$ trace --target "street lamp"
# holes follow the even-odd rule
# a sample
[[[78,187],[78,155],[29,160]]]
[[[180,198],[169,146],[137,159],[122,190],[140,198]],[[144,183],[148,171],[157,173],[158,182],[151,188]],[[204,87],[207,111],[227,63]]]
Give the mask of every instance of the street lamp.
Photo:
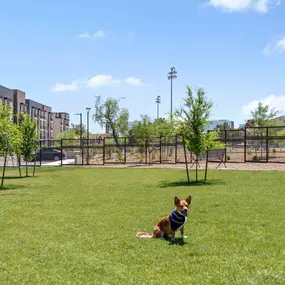
[[[157,119],[159,119],[159,105],[161,102],[161,98],[160,97],[162,96],[157,96],[156,100],[157,106]]]
[[[173,82],[172,84],[173,79],[176,79],[177,77],[176,73],[177,75],[177,73],[175,69],[175,67],[171,67],[170,72],[168,74],[168,80],[170,80],[171,82],[171,102],[170,106],[171,120],[172,122],[173,114],[172,116],[173,109],[173,105],[172,99],[173,91],[172,93]]]
[[[86,107],[87,119],[87,164],[89,164],[89,116],[91,109],[92,108]]]
[[[83,133],[82,118],[82,113],[77,113],[74,115],[79,116],[80,116],[80,145],[82,148],[82,141]]]

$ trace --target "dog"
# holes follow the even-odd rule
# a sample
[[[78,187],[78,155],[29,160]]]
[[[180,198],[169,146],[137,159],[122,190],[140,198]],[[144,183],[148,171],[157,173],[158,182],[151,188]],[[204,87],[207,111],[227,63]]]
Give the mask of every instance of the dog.
[[[188,237],[184,235],[184,226],[187,220],[188,215],[190,206],[192,201],[192,196],[190,195],[187,199],[183,200],[176,196],[174,199],[174,203],[175,207],[173,211],[168,215],[160,219],[156,225],[155,224],[154,230],[152,234],[143,232],[137,232],[136,235],[137,238],[158,238],[165,239],[170,238],[173,242],[175,239],[175,233],[179,230],[183,239]]]

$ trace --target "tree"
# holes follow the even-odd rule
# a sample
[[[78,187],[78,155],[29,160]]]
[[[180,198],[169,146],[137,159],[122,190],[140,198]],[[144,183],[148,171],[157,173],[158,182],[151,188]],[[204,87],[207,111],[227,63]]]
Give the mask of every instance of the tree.
[[[152,152],[152,158],[154,158],[156,154],[157,148],[156,141],[164,138],[168,143],[170,140],[172,136],[173,138],[174,132],[173,123],[163,118],[156,119],[153,123],[150,117],[146,115],[141,115],[141,121],[135,121],[130,133],[133,140],[137,142],[141,145],[140,150],[142,156],[144,149],[144,145],[147,141],[148,145],[149,160],[150,162],[150,155]],[[168,154],[168,146],[167,148],[167,156]]]
[[[252,111],[251,112],[252,119],[251,122],[255,125],[253,126],[262,127],[269,125],[274,118],[279,112],[274,109],[269,109],[269,105],[266,105],[261,102],[259,102],[257,108]]]
[[[9,106],[3,105],[1,99],[0,102],[0,157],[4,157],[4,162],[1,182],[1,186],[0,187],[3,187],[6,167],[7,157],[9,155],[13,155],[20,152],[20,146],[22,141],[22,137],[20,132],[18,126],[14,125],[11,119],[12,117],[12,108]]]
[[[252,119],[250,120],[249,121],[251,125],[255,127],[259,127],[260,128],[250,130],[250,135],[260,137],[260,139],[254,140],[253,143],[255,150],[255,155],[257,159],[257,151],[260,147],[261,151],[261,159],[263,155],[263,137],[267,136],[267,131],[266,127],[273,126],[277,126],[282,124],[277,120],[273,120],[277,115],[279,112],[273,108],[271,110],[269,106],[269,105],[264,104],[261,102],[259,102],[257,107],[252,111],[251,112]],[[277,129],[271,128],[269,129],[268,130],[268,135],[272,136],[277,134]]]
[[[135,121],[133,126],[132,129],[132,134],[135,138],[137,143],[144,144],[146,141],[151,142],[153,139],[155,134],[154,129],[154,127],[149,116],[145,115],[141,115],[141,121]]]
[[[191,88],[187,85],[187,95],[184,101],[184,106],[176,113],[178,125],[178,131],[183,137],[184,143],[189,151],[195,155],[196,171],[196,182],[198,179],[198,171],[197,167],[198,161],[198,157],[216,148],[223,146],[218,140],[218,133],[215,131],[210,132],[206,132],[206,128],[209,123],[209,119],[213,105],[212,100],[207,99],[205,95],[205,91],[201,88],[197,90],[197,97],[194,97]]]
[[[39,135],[40,135],[37,124],[37,121],[32,121],[30,115],[28,114],[20,114],[20,131],[22,135],[22,137],[21,154],[26,163],[26,177],[28,177],[28,161],[35,159],[35,163],[36,161],[35,155],[37,148],[38,150]],[[33,175],[34,176],[35,174],[35,164],[34,162]]]
[[[79,124],[73,124],[72,122],[70,130],[71,132],[74,131],[75,135],[78,137],[80,137],[81,129],[81,125]],[[82,126],[82,133],[84,137],[87,133],[87,130],[85,125],[83,123]]]
[[[215,128],[215,130],[227,130],[231,129],[230,125],[226,122],[222,123],[224,124],[218,124]]]
[[[171,137],[173,137],[175,133],[173,121],[172,123],[171,120],[170,120],[163,118],[158,118],[153,122],[155,134],[156,134],[156,137],[162,137],[169,141]]]
[[[137,144],[139,144],[140,159],[142,162],[144,153],[145,147],[146,142],[148,146],[148,154],[150,155],[151,151],[150,147],[155,139],[155,135],[154,126],[149,116],[145,115],[141,115],[141,120],[139,121],[135,121],[131,130],[131,133],[135,140]]]
[[[95,113],[93,116],[93,120],[97,123],[103,128],[107,124],[110,126],[112,133],[114,139],[117,146],[120,146],[119,140],[119,136],[127,136],[128,132],[128,126],[129,114],[128,110],[119,106],[120,99],[107,98],[104,102],[101,97],[97,95],[95,102]]]

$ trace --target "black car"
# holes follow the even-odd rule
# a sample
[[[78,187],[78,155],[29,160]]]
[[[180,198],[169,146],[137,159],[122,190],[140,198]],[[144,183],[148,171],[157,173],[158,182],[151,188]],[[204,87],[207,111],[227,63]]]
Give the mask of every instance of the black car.
[[[42,149],[37,151],[36,154],[36,158],[35,156],[36,161],[57,161],[62,159],[66,159],[66,153],[59,150],[55,148],[42,148]]]

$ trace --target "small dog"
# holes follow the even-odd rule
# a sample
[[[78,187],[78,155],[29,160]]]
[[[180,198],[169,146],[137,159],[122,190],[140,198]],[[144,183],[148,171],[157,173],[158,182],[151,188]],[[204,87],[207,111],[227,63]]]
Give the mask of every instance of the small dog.
[[[160,219],[154,228],[153,234],[141,232],[136,233],[136,238],[167,238],[171,237],[172,241],[175,239],[175,234],[179,229],[181,234],[182,238],[188,238],[184,234],[184,227],[185,223],[186,223],[190,205],[192,200],[192,196],[189,196],[186,200],[182,200],[178,197],[174,198],[175,209],[168,215]]]

